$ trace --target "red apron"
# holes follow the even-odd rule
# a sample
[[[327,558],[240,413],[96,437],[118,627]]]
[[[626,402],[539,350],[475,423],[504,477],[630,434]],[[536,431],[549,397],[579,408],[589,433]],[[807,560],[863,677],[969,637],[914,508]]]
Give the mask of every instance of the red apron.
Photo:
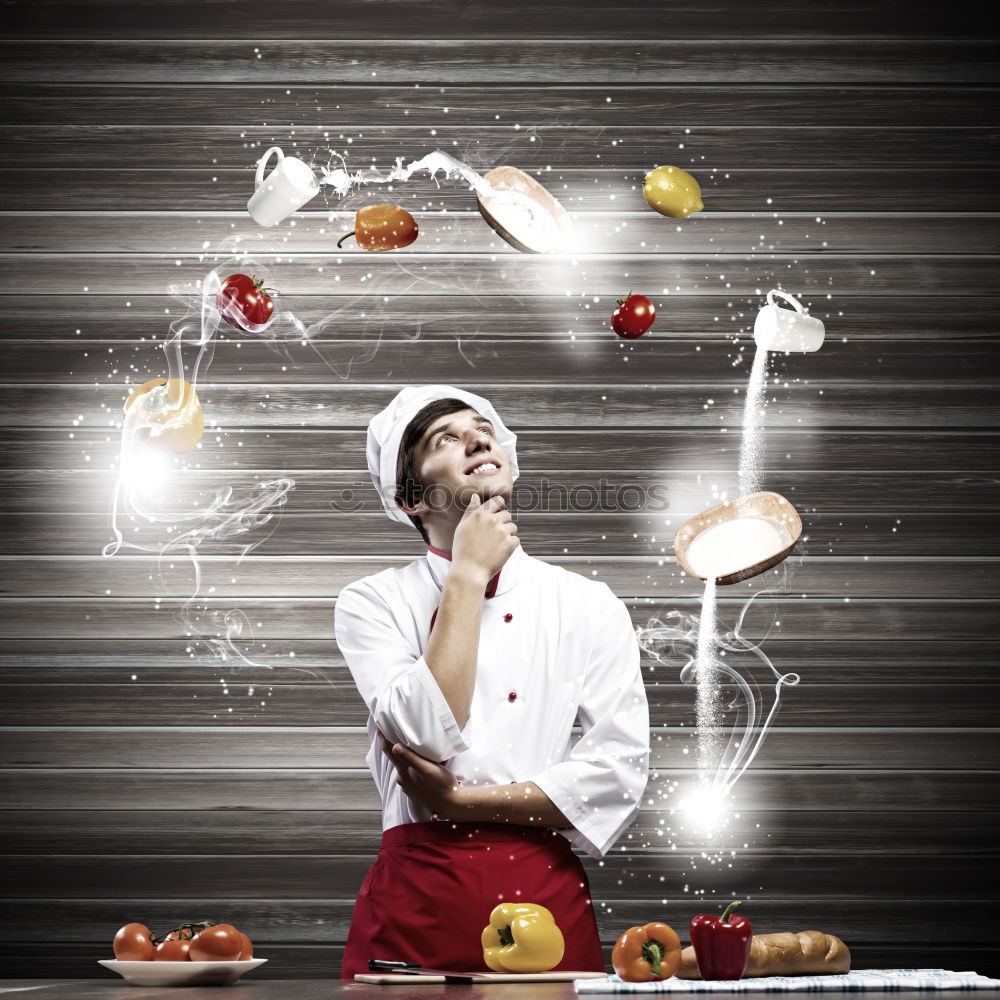
[[[606,971],[585,870],[567,838],[548,828],[500,824],[439,820],[398,825],[383,832],[381,848],[359,891],[346,944],[340,978],[352,980],[356,973],[368,972],[368,958],[376,958],[419,962],[422,966],[460,971],[491,971],[484,962],[480,936],[494,906],[503,901],[540,903],[551,911],[565,938],[565,955],[554,971]]]

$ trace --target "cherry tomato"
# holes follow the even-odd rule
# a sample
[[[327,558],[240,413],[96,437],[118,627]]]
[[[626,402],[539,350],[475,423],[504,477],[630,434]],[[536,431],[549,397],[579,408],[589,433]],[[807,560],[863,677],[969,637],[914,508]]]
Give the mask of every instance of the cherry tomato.
[[[271,319],[274,309],[274,301],[267,291],[273,291],[263,287],[264,279],[241,274],[234,274],[225,279],[217,295],[217,308],[224,319],[234,327],[251,332],[254,327],[259,327],[265,324]]]
[[[156,946],[154,960],[161,961],[186,961],[190,959],[189,953],[192,942],[189,938],[180,939],[172,933]]]
[[[125,925],[119,929],[114,938],[113,947],[116,959],[124,961],[148,961],[154,958],[155,948],[151,940],[151,933],[148,927],[140,923],[133,922]]]
[[[190,943],[190,960],[195,961],[234,961],[239,958],[242,950],[242,943],[239,930],[228,924],[217,924],[200,931]]]
[[[247,935],[242,932],[239,932],[241,943],[241,951],[239,956],[239,960],[253,959],[253,945],[251,940]]]
[[[630,292],[626,298],[617,300],[618,307],[614,312],[611,319],[612,328],[621,337],[628,339],[635,339],[647,332],[654,322],[656,313],[655,307],[649,299],[641,295],[634,295]]]

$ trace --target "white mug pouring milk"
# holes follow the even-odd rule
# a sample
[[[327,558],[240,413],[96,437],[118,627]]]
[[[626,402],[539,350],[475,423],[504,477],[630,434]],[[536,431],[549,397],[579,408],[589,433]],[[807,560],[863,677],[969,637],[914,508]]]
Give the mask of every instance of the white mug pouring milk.
[[[790,351],[813,352],[819,350],[824,341],[825,329],[822,321],[806,313],[803,307],[795,297],[783,291],[775,289],[768,292],[767,297],[768,304],[760,309],[754,325],[754,338],[758,347],[771,351]],[[782,308],[773,299],[778,295],[792,305],[793,309]]]
[[[310,167],[297,157],[284,155],[280,147],[275,146],[268,149],[258,161],[255,182],[256,190],[247,203],[248,212],[256,223],[265,227],[270,227],[285,219],[314,197],[320,190],[319,182]],[[263,175],[266,165],[272,154],[277,154],[277,164],[265,180]]]

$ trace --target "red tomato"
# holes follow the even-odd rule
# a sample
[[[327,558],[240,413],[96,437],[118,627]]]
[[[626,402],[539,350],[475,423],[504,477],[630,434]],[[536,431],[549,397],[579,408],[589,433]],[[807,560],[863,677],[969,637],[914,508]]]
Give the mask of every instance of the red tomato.
[[[238,329],[247,330],[264,325],[272,318],[275,303],[264,287],[264,279],[251,277],[244,274],[235,274],[228,277],[223,283],[217,296],[217,308],[225,320]]]
[[[611,319],[612,328],[620,336],[627,339],[635,339],[647,332],[654,322],[656,313],[655,306],[646,296],[629,294],[626,298],[617,300],[618,307],[614,312]]]
[[[245,960],[253,958],[253,945],[251,940],[247,935],[242,932],[239,932],[241,943],[241,952],[239,956],[239,960]]]
[[[200,931],[190,943],[190,960],[195,961],[234,961],[239,958],[242,950],[242,943],[239,930],[228,924],[217,924]]]
[[[118,930],[113,941],[113,948],[116,959],[124,961],[147,961],[154,959],[155,947],[150,939],[151,933],[148,927],[140,923],[133,922],[125,925]]]
[[[189,938],[179,939],[172,933],[156,946],[154,960],[161,961],[186,961],[190,959],[189,952],[192,942]]]

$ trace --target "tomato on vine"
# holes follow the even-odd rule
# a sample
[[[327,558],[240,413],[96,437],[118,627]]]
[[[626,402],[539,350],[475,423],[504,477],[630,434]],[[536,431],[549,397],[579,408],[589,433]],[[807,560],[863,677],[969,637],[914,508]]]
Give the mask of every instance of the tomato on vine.
[[[147,961],[153,959],[155,951],[155,947],[149,927],[140,923],[132,922],[121,927],[116,934],[113,943],[113,948],[116,959],[123,961]]]
[[[192,941],[190,934],[186,937],[176,932],[171,932],[157,944],[153,958],[156,961],[187,961],[190,957],[189,952]]]
[[[189,955],[192,961],[234,961],[239,959],[243,948],[240,932],[230,924],[215,924],[198,932],[191,942]]]
[[[125,961],[168,961],[229,962],[254,958],[251,938],[230,924],[208,920],[186,922],[158,936],[151,933],[147,925],[130,922],[119,929],[113,943],[116,960]]]

